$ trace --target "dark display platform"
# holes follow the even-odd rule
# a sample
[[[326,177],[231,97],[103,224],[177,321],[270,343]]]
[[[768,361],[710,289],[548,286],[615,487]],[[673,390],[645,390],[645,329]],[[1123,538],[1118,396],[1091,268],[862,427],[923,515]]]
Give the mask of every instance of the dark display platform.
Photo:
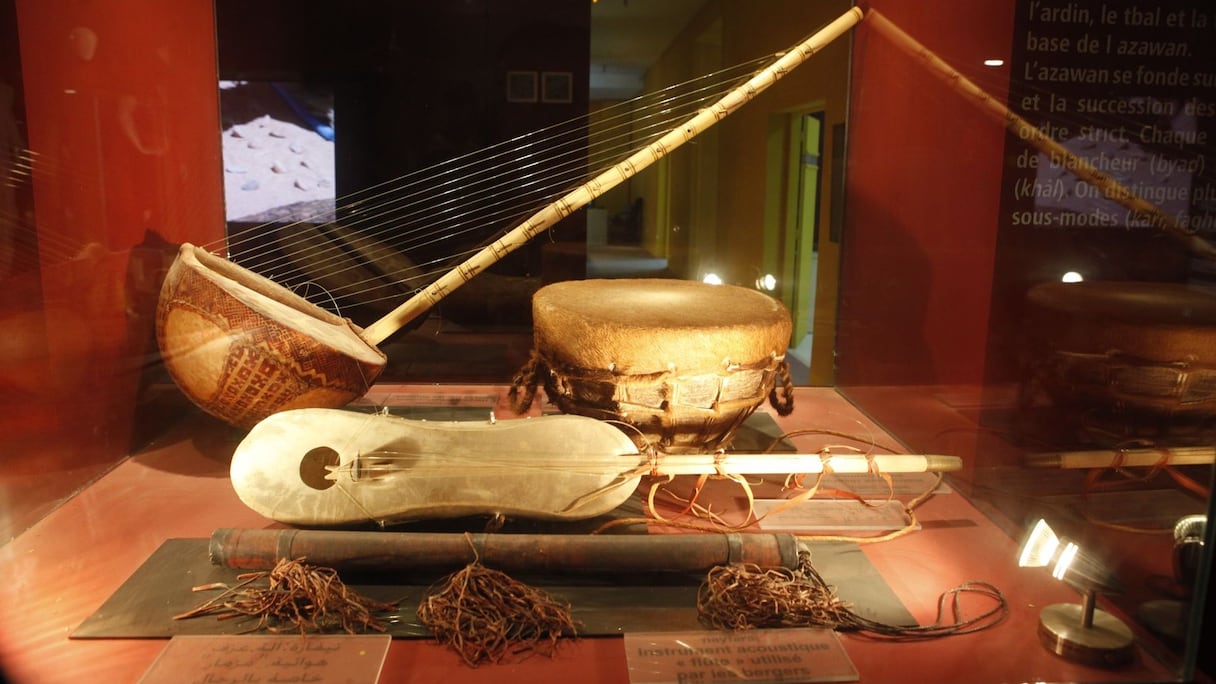
[[[235,634],[250,630],[254,620],[219,620],[211,615],[175,621],[174,617],[219,594],[219,590],[194,592],[190,588],[217,582],[234,583],[239,572],[210,563],[207,539],[169,539],[164,542],[115,593],[71,634],[72,638],[166,638],[183,634],[198,635]],[[684,631],[700,629],[695,602],[701,577],[679,574],[642,577],[588,577],[586,572],[576,577],[514,577],[571,604],[573,618],[581,624],[580,634],[587,636],[614,636],[629,632]],[[836,587],[839,596],[864,617],[889,624],[910,625],[917,623],[855,543],[825,543],[811,545],[813,562],[827,581]],[[428,637],[429,633],[415,618],[418,602],[442,576],[415,576],[394,584],[383,578],[343,578],[351,588],[372,599],[398,603],[399,611],[383,621],[393,637]]]

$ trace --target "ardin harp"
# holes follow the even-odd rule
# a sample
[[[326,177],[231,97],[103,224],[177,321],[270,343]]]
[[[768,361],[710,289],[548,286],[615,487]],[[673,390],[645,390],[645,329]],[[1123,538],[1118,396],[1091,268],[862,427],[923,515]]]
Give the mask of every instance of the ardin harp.
[[[157,339],[168,370],[185,395],[204,410],[235,426],[250,427],[275,412],[294,408],[342,406],[363,395],[384,369],[387,359],[377,346],[442,300],[445,296],[552,226],[717,123],[854,26],[863,15],[854,7],[706,106],[702,98],[708,86],[695,85],[691,94],[661,95],[648,104],[648,115],[670,122],[669,112],[680,112],[684,119],[649,143],[570,190],[561,191],[553,201],[428,284],[402,304],[365,328],[303,299],[290,290],[193,244],[183,245],[166,278],[156,316]],[[408,176],[399,187],[394,183],[370,189],[356,201],[358,221],[373,221],[392,205],[409,200],[412,183]],[[475,200],[487,201],[490,221],[518,214],[507,195],[511,185],[521,182],[514,175],[489,183]],[[568,189],[565,173],[587,162],[580,145],[572,152],[557,151],[558,166],[526,179],[530,183],[555,183]],[[519,146],[518,140],[477,159],[459,159],[442,170],[452,178],[474,166],[501,162]],[[471,200],[453,192],[453,204],[444,211],[458,230],[465,230]],[[628,148],[625,123],[619,125],[604,158],[609,160]],[[407,279],[430,279],[424,269],[405,266]],[[375,245],[355,239],[356,250],[375,251]],[[525,144],[545,143],[545,130]],[[339,247],[319,241],[317,248],[335,250]],[[442,232],[428,231],[429,240]]]

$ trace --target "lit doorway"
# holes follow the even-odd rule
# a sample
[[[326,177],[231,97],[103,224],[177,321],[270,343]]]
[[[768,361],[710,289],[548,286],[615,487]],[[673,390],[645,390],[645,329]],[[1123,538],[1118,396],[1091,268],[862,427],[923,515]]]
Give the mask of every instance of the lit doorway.
[[[820,185],[822,176],[823,112],[802,110],[775,116],[770,131],[769,162],[769,206],[766,235],[766,262],[778,270],[778,294],[791,313],[793,328],[787,358],[796,384],[805,384],[809,381],[814,335],[816,286],[819,265],[818,260]]]

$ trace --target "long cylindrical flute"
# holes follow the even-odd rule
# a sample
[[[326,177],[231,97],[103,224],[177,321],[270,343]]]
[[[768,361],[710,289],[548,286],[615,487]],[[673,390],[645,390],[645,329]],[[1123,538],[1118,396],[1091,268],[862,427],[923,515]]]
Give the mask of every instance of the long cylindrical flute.
[[[876,10],[869,10],[865,22],[927,67],[931,72],[975,104],[982,110],[1003,123],[1008,130],[1049,157],[1055,163],[1059,164],[1096,188],[1107,198],[1144,217],[1152,224],[1183,243],[1195,255],[1216,262],[1216,248],[1183,225],[1172,215],[1137,194],[1068,149],[997,100],[897,26]]]
[[[863,16],[862,9],[852,8],[707,108],[641,150],[550,204],[437,280],[364,330],[363,336],[373,346],[387,338],[422,312],[436,304],[449,293],[575,211],[588,204],[597,197],[639,172],[723,119],[854,26]]]
[[[305,558],[309,563],[341,570],[387,573],[392,572],[433,570],[450,571],[477,561],[500,571],[568,572],[572,571],[621,572],[703,572],[715,566],[733,563],[753,563],[762,567],[797,568],[799,543],[794,535],[768,533],[615,535],[410,533],[310,530],[237,529],[223,527],[212,534],[209,550],[212,564],[234,569],[261,570],[273,568],[277,560]]]

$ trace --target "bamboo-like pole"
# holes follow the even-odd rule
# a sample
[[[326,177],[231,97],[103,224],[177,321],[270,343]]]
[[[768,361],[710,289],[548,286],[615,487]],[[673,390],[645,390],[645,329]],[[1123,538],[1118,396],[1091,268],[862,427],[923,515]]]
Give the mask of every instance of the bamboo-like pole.
[[[1216,247],[1183,225],[1172,215],[1145,199],[1063,146],[975,84],[876,10],[870,10],[866,15],[866,23],[922,64],[932,73],[985,112],[1001,122],[1009,131],[1048,156],[1052,162],[1060,165],[1097,189],[1107,198],[1136,213],[1184,244],[1191,253],[1208,260],[1216,261]]]
[[[1034,467],[1069,469],[1090,469],[1094,468],[1205,465],[1216,464],[1216,448],[1209,446],[1196,446],[1192,447],[1172,447],[1066,451],[1037,453],[1027,456],[1027,465]]]
[[[862,10],[855,7],[846,12],[707,108],[671,130],[656,141],[545,207],[487,247],[478,252],[364,330],[363,337],[372,345],[378,344],[472,278],[602,194],[636,174],[723,119],[857,24],[863,16]]]
[[[665,454],[656,458],[655,467],[664,475],[741,474],[817,474],[825,471],[844,474],[857,474],[871,472],[892,473],[947,472],[961,470],[962,462],[959,457],[943,455],[891,454],[866,455],[856,454],[806,454],[772,453],[761,454],[726,452],[719,454]]]

